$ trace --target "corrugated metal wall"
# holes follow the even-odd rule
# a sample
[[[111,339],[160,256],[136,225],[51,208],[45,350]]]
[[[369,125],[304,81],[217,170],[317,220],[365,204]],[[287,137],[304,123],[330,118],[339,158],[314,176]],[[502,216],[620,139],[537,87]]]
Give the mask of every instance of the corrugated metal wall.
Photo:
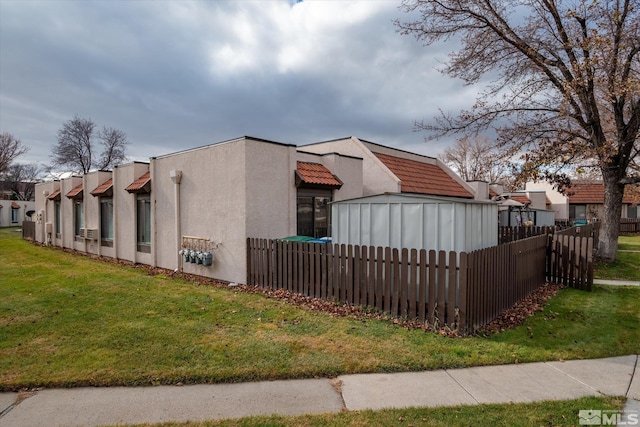
[[[368,245],[397,248],[429,249],[451,251],[469,251],[497,245],[498,212],[496,204],[458,199],[451,199],[397,195],[393,194],[367,197],[334,203],[332,207],[332,238],[335,243],[343,244]]]

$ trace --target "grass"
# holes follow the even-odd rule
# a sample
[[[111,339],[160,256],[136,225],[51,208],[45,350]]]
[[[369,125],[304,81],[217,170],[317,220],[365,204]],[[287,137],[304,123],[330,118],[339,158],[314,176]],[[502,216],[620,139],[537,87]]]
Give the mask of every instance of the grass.
[[[141,270],[107,263],[27,243],[8,228],[0,231],[0,258],[2,265],[2,283],[0,287],[0,390],[14,390],[26,387],[59,387],[231,382],[291,378],[327,377],[350,373],[407,371],[550,360],[606,357],[639,353],[640,335],[640,288],[598,287],[590,293],[565,288],[552,300],[544,311],[529,319],[521,327],[490,337],[448,338],[418,330],[408,330],[389,322],[373,320],[360,321],[296,308],[280,301],[231,289],[198,285],[160,275],[150,276]]]
[[[152,424],[143,424],[138,426],[175,427],[241,427],[296,426],[318,427],[331,426],[454,426],[524,426],[577,426],[579,421],[578,414],[580,410],[592,409],[620,411],[624,404],[624,399],[613,397],[587,397],[574,400],[511,404],[499,404],[430,408],[415,408],[374,411],[357,411],[332,414],[294,416],[270,416],[252,417],[230,420],[178,423]]]
[[[640,236],[620,236],[617,257],[616,261],[612,262],[596,262],[594,269],[594,277],[599,279],[616,280],[640,281]],[[636,252],[625,252],[627,251],[638,251]]]

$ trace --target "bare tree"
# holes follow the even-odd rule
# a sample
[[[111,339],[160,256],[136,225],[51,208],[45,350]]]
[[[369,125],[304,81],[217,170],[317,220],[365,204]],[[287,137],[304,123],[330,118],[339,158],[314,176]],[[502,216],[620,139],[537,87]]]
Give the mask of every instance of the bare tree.
[[[86,173],[93,169],[106,170],[126,160],[126,151],[127,139],[125,133],[117,129],[106,127],[96,132],[94,122],[90,119],[85,119],[76,115],[74,118],[64,123],[57,136],[58,141],[52,153],[52,167],[69,167],[75,172]],[[99,146],[102,146],[102,152],[98,155]]]
[[[454,145],[446,148],[444,152],[439,156],[442,161],[457,172],[466,181],[482,180],[491,183],[501,182],[507,175],[509,171],[510,161],[510,153],[499,150],[487,137],[479,137],[473,138],[464,136],[456,141]]]
[[[3,190],[11,192],[12,198],[19,200],[32,200],[35,195],[35,185],[39,180],[41,170],[39,166],[34,164],[25,164],[13,163],[3,175],[3,180],[2,184]]]
[[[594,159],[601,172],[605,188],[605,210],[598,247],[600,257],[615,260],[624,189],[627,185],[640,182],[640,175],[635,167],[640,151],[638,140],[640,125],[640,4],[637,0],[521,0],[403,0],[402,9],[417,19],[396,23],[402,33],[413,35],[428,45],[459,36],[461,48],[452,54],[443,72],[473,85],[488,75],[494,78],[472,108],[454,116],[443,112],[434,123],[416,123],[417,128],[430,131],[429,139],[455,132],[473,134],[494,128],[501,146],[515,148],[521,152],[524,172],[534,179],[549,179],[559,185],[568,183],[563,166]]]
[[[23,145],[20,140],[16,138],[11,134],[6,132],[0,134],[0,174],[6,171],[14,160],[19,156],[27,152],[28,148]]]

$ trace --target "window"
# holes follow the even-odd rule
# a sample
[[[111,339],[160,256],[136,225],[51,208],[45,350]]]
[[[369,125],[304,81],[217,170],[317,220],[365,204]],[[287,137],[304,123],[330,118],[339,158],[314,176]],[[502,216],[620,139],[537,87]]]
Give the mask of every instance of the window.
[[[74,232],[76,237],[83,237],[82,232],[84,228],[84,217],[83,200],[74,200]]]
[[[60,237],[62,231],[61,226],[61,202],[59,201],[55,201],[54,208],[54,215],[55,229],[54,231],[57,237]]]
[[[638,207],[636,204],[635,206],[629,205],[627,208],[627,218],[633,219],[637,219],[638,217]]]
[[[586,205],[570,205],[569,210],[569,217],[572,219],[579,220],[583,220],[587,219],[587,214]]]
[[[13,224],[18,223],[19,212],[19,208],[16,208],[12,207],[11,212],[11,221]]]
[[[113,199],[104,199],[100,198],[100,214],[101,234],[102,246],[111,246],[113,239]]]
[[[320,191],[312,192],[308,191],[298,191],[297,204],[297,234],[303,236],[308,236],[317,238],[329,236],[330,232],[330,213],[329,202],[331,202],[331,191]]]
[[[137,200],[137,237],[138,251],[143,252],[150,253],[151,233],[151,219],[150,196],[145,194],[146,195],[138,195]]]

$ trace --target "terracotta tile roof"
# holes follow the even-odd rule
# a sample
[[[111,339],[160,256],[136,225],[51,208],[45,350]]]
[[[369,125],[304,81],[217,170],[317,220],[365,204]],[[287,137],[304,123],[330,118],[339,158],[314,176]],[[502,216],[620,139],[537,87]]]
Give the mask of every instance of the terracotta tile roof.
[[[374,152],[374,153],[401,181],[401,191],[404,193],[412,193],[469,198],[475,197],[437,165],[429,164]]]
[[[108,180],[101,184],[93,190],[90,194],[93,196],[111,196],[113,192],[112,190],[113,188],[113,182],[112,178],[109,178]]]
[[[589,183],[573,183],[571,187],[567,188],[565,193],[569,199],[569,204],[600,204],[604,203],[604,184],[601,182],[591,182]],[[623,203],[631,204],[635,202],[630,186],[627,186],[623,199]]]
[[[57,189],[46,198],[49,200],[60,200],[61,198],[61,190],[59,189]]]
[[[14,209],[19,209],[20,207],[16,202],[12,202],[11,204],[11,208]]]
[[[65,195],[68,198],[81,198],[83,194],[83,184],[81,184],[75,187]]]
[[[343,184],[339,179],[339,178],[332,174],[331,171],[321,164],[315,163],[298,161],[296,168],[296,186],[304,185],[325,187],[326,188],[340,188]]]
[[[127,187],[126,186],[125,190],[131,193],[136,193],[143,192],[150,193],[150,183],[151,179],[150,176],[150,172],[148,171],[140,177]]]

